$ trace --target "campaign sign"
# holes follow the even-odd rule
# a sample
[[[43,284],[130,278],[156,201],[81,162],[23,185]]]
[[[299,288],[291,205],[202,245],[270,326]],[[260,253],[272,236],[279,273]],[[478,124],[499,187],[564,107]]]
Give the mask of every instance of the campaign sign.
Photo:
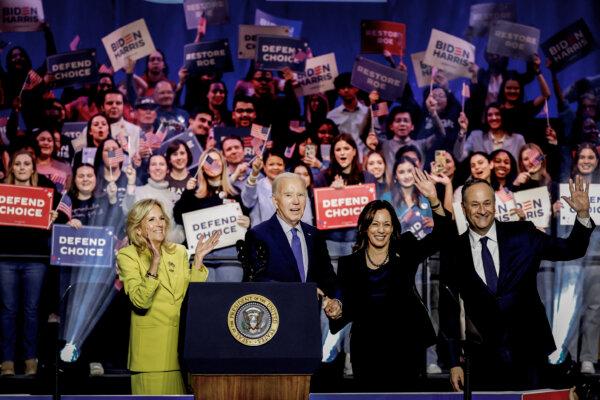
[[[186,131],[179,134],[166,141],[163,142],[158,150],[153,153],[157,154],[166,155],[167,150],[170,144],[175,140],[179,140],[185,143],[190,150],[192,154],[192,162],[188,168],[188,169],[192,169],[198,166],[200,157],[203,151],[201,146],[199,142],[194,133],[190,131]]]
[[[585,57],[596,48],[595,42],[592,34],[589,28],[583,19],[580,19],[575,22],[554,35],[543,43],[541,45],[546,57],[552,61],[552,70],[559,71],[569,65]]]
[[[54,84],[57,87],[65,87],[80,83],[96,82],[98,78],[97,74],[96,49],[87,49],[81,50],[49,56],[46,61],[48,74],[52,74]]]
[[[308,43],[301,39],[259,35],[257,40],[256,61],[256,68],[267,70],[280,70],[288,66],[292,71],[302,72],[305,70],[305,62],[307,57]]]
[[[155,51],[153,42],[144,19],[139,19],[114,31],[108,35],[102,38],[102,42],[108,55],[115,72],[125,66],[128,58],[135,60],[141,59]]]
[[[402,56],[406,47],[406,25],[398,22],[374,20],[363,20],[361,23],[361,53],[381,54],[384,50],[388,50],[392,54]]]
[[[539,45],[540,32],[537,28],[506,21],[498,20],[493,23],[490,28],[487,50],[490,53],[508,57],[510,58],[525,59],[536,53]]]
[[[334,89],[334,80],[338,75],[338,69],[334,53],[329,53],[324,55],[307,59],[304,72],[297,73],[297,80],[299,87],[295,89],[298,96],[306,96],[319,93],[323,93]]]
[[[545,228],[549,226],[551,211],[550,194],[546,186],[537,188],[516,192],[514,193],[514,197],[517,207],[521,208],[524,211],[526,220],[533,222],[536,227]]]
[[[332,188],[314,188],[314,196],[316,211],[317,228],[321,230],[326,230],[340,228],[356,227],[359,216],[366,204],[376,199],[375,184],[365,184],[359,185],[346,186],[343,190]]]
[[[490,25],[497,20],[512,21],[516,21],[516,7],[515,3],[482,3],[476,4],[470,6],[469,27],[472,35],[477,36],[483,36],[488,33]]]
[[[282,18],[271,15],[259,9],[256,9],[255,14],[255,25],[262,26],[284,26],[289,27],[290,36],[296,38],[300,38],[302,26],[302,21]]]
[[[256,47],[258,35],[286,37],[290,37],[290,28],[286,26],[268,26],[246,25],[239,25],[238,38],[238,59],[256,59]]]
[[[510,211],[517,208],[517,206],[514,199],[514,195],[510,191],[506,192],[507,191],[501,192],[500,190],[495,193],[496,210],[495,217],[496,220],[504,222],[511,221],[518,221],[519,219],[518,215]]]
[[[226,38],[221,40],[188,44],[184,46],[184,66],[190,74],[201,74],[219,71],[222,72],[229,72],[233,71],[232,61],[229,43]]]
[[[42,29],[42,24],[44,21],[44,13],[42,0],[3,0],[0,5],[0,13],[1,17],[0,24],[0,32],[23,32],[38,31]]]
[[[193,30],[197,29],[199,20],[203,12],[208,25],[219,25],[229,23],[229,13],[228,0],[184,0],[183,5],[187,29],[189,30]]]
[[[410,55],[418,87],[426,87],[430,85],[432,73],[432,68],[428,65],[423,62],[425,51],[421,51],[423,52],[414,53]]]
[[[51,213],[53,205],[53,190],[49,188],[0,184],[0,225],[17,226],[48,229],[51,221]]]
[[[430,38],[423,61],[426,64],[445,71],[453,75],[470,78],[469,66],[471,62],[475,62],[475,46],[465,40],[438,30],[432,29]]]
[[[424,217],[421,210],[419,206],[413,205],[411,208],[407,209],[405,213],[400,217],[400,221],[402,233],[409,231],[419,240],[423,239],[426,236],[432,232],[433,228],[425,225]]]
[[[56,224],[53,226],[50,264],[58,266],[93,267],[102,268],[112,268],[114,255],[113,246],[114,228],[110,226],[106,227],[82,226],[79,230],[67,225]]]
[[[240,206],[237,202],[232,202],[217,206],[198,210],[182,214],[182,216],[189,253],[194,253],[198,242],[201,237],[204,241],[216,231],[221,231],[221,236],[215,248],[216,249],[234,245],[239,240],[244,240],[246,229],[238,224],[238,216],[242,214]]]
[[[83,121],[81,122],[66,122],[64,123],[61,131],[61,135],[67,138],[72,140],[78,138],[84,131],[87,126],[87,122]]]
[[[560,214],[560,225],[573,225],[576,218],[576,214],[575,212],[562,197],[565,196],[570,197],[569,185],[565,183],[560,183],[560,201],[561,205]],[[596,224],[600,224],[600,184],[589,184],[589,193],[590,207],[589,211],[591,217]]]
[[[402,96],[407,79],[407,74],[406,72],[383,65],[362,57],[358,57],[354,64],[351,79],[351,84],[356,87],[369,93],[374,90],[378,90],[380,97],[384,100],[393,101]]]

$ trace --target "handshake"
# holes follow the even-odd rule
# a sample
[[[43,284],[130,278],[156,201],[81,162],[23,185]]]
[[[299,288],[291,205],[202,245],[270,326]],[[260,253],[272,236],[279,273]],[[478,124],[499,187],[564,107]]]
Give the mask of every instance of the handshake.
[[[321,289],[317,288],[317,296],[322,299],[322,307],[324,310],[326,315],[330,318],[336,320],[342,317],[342,305],[341,301],[335,298],[333,299],[328,298]]]

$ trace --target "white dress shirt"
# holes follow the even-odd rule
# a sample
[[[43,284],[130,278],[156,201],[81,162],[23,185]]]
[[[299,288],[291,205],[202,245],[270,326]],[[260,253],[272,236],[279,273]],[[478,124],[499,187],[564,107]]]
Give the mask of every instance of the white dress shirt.
[[[499,257],[499,250],[497,237],[496,224],[494,222],[488,231],[484,236],[478,234],[471,229],[469,229],[469,235],[472,257],[475,270],[483,282],[487,284],[481,253],[482,253],[482,244],[480,240],[483,237],[488,237],[487,246],[492,256],[496,273],[499,277],[499,268],[500,264]]]
[[[292,229],[295,228],[297,229],[297,236],[299,237],[301,245],[303,260],[305,282],[307,277],[308,267],[308,253],[306,241],[300,222],[294,228],[277,215],[277,218],[287,238],[289,244],[291,249],[292,241]]]

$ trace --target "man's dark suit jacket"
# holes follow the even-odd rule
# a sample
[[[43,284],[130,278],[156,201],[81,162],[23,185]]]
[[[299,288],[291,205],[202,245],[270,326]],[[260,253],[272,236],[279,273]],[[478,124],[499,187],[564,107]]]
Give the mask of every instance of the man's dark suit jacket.
[[[451,366],[459,365],[460,346],[459,342],[460,336],[457,297],[463,298],[466,316],[480,335],[481,344],[473,346],[473,358],[486,361],[499,360],[509,366],[519,360],[544,360],[556,348],[545,310],[538,293],[536,278],[541,260],[559,261],[576,259],[585,255],[594,224],[592,220],[592,229],[586,228],[577,220],[569,237],[565,239],[552,237],[536,229],[531,222],[496,222],[500,264],[497,294],[493,295],[474,268],[468,231],[457,237],[450,249],[450,261],[441,276],[442,282],[448,286],[453,295],[442,285],[440,296],[440,314],[442,331],[450,345]],[[475,336],[467,327],[467,334],[473,340]],[[477,368],[474,360],[473,369]]]
[[[250,262],[255,264],[257,257],[257,243],[262,242],[267,250],[267,260],[265,270],[255,276],[255,281],[266,282],[272,281],[279,282],[300,282],[300,276],[290,244],[275,213],[271,218],[247,231],[245,240],[248,249]],[[315,283],[329,298],[337,297],[337,289],[336,278],[325,243],[317,229],[307,224],[300,222],[305,239],[308,253],[308,264],[306,281]]]

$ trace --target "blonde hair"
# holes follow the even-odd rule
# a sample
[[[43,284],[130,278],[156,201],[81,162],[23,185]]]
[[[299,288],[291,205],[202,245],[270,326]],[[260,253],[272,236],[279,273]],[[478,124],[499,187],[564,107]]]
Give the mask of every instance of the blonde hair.
[[[518,163],[519,172],[528,172],[523,162],[523,157],[526,150],[530,150],[537,151],[540,155],[544,156],[543,160],[541,161],[540,176],[541,179],[539,181],[541,186],[548,186],[551,182],[551,178],[546,168],[546,158],[544,153],[540,146],[534,143],[525,143],[521,148],[519,152]]]
[[[37,165],[36,167],[37,160],[35,155],[32,151],[25,149],[21,149],[14,153],[11,159],[9,168],[7,176],[4,183],[11,184],[15,184],[14,167],[16,160],[17,156],[25,154],[29,156],[32,162],[32,166],[33,170],[32,174],[30,177],[30,184],[35,187],[38,186],[38,180]]]
[[[220,185],[225,193],[230,196],[234,196],[238,194],[237,190],[233,186],[229,181],[227,163],[222,153],[216,149],[209,149],[202,153],[199,160],[198,173],[197,171],[198,188],[195,194],[200,198],[205,198],[208,194],[208,183],[204,173],[203,166],[209,154],[216,154],[219,158],[222,166],[222,170],[220,178]]]
[[[127,218],[127,226],[126,230],[129,242],[135,246],[139,254],[148,248],[147,244],[147,240],[142,234],[138,232],[143,222],[154,206],[158,206],[165,219],[165,234],[170,231],[171,223],[170,219],[165,211],[163,204],[157,200],[149,198],[141,200],[135,203],[129,212]],[[167,251],[172,253],[175,249],[175,245],[165,239],[161,246]]]

